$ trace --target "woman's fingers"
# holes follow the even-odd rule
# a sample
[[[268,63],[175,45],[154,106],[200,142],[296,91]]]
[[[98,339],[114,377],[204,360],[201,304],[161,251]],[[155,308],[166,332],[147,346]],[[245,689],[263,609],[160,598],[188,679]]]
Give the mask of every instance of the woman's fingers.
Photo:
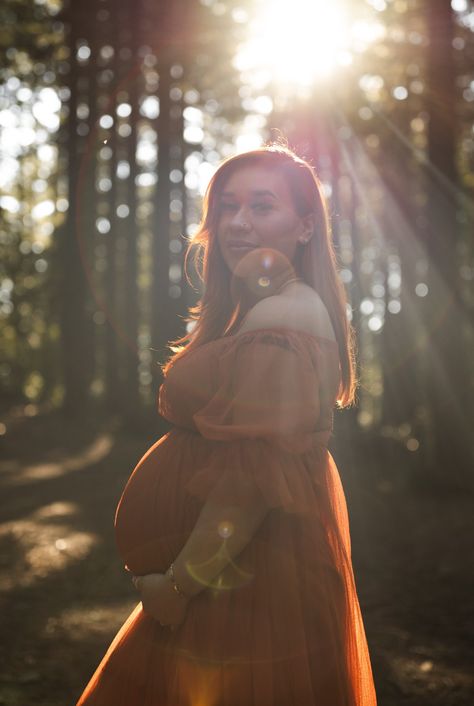
[[[187,601],[183,601],[181,597],[177,596],[170,583],[163,574],[148,574],[139,576],[133,574],[131,577],[132,582],[139,595],[145,613],[156,620],[165,630],[175,631],[184,620],[187,605]]]

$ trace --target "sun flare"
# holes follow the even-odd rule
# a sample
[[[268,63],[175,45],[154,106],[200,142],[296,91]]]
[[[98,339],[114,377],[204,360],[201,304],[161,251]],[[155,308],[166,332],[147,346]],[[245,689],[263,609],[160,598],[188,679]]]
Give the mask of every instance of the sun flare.
[[[240,47],[235,59],[236,68],[247,75],[251,82],[263,86],[269,83],[308,86],[331,75],[338,67],[352,64],[354,54],[363,51],[366,46],[380,37],[380,25],[372,19],[354,17],[348,11],[344,0],[258,0],[255,4],[255,15],[250,20],[248,38]]]

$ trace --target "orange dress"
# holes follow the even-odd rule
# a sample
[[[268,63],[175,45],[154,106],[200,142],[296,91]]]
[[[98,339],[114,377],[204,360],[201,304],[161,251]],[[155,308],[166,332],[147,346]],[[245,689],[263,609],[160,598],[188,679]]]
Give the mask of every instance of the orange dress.
[[[230,563],[214,586],[192,599],[184,622],[175,632],[161,626],[137,606],[118,633],[80,699],[77,706],[375,706],[376,700],[368,651],[352,570],[347,510],[338,471],[327,447],[340,375],[336,343],[301,332],[280,328],[245,332],[206,343],[174,364],[160,389],[159,409],[174,427],[148,450],[129,478],[116,513],[116,535],[119,552],[133,574],[164,573],[186,541],[210,492],[223,507],[248,503],[256,494],[270,509],[263,522],[243,552]],[[225,551],[225,531],[221,534]]]

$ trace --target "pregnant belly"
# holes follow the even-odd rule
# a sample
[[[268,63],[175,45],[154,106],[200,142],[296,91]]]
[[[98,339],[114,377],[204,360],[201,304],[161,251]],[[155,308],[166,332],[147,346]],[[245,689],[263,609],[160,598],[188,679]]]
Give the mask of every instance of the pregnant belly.
[[[150,448],[138,463],[125,488],[117,509],[115,521],[115,535],[119,552],[126,566],[133,574],[163,573],[180,551],[196,522],[203,503],[186,491],[186,486],[198,468],[203,468],[210,451],[209,443],[197,434],[186,430],[174,429]]]

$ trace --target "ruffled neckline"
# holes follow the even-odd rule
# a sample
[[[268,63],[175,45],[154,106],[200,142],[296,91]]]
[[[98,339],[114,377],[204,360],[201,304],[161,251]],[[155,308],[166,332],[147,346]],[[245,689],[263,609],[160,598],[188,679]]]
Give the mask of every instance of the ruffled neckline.
[[[246,331],[240,331],[235,334],[210,341],[206,345],[217,342],[235,340],[243,336],[261,333],[278,333],[291,336],[302,336],[314,340],[319,343],[321,342],[338,347],[338,344],[336,340],[321,336],[302,330],[293,329],[286,327],[259,327],[261,328],[250,329]]]
[[[322,344],[334,349],[338,353],[338,344],[336,340],[310,333],[306,331],[293,329],[286,327],[262,327],[238,332],[232,335],[217,338],[202,344],[197,348],[186,353],[177,363],[179,364],[180,360],[184,361],[211,346],[218,345],[229,344],[227,345],[238,344],[245,336],[249,337],[267,334],[279,334],[290,338],[297,339],[302,337],[307,339],[319,346]]]

